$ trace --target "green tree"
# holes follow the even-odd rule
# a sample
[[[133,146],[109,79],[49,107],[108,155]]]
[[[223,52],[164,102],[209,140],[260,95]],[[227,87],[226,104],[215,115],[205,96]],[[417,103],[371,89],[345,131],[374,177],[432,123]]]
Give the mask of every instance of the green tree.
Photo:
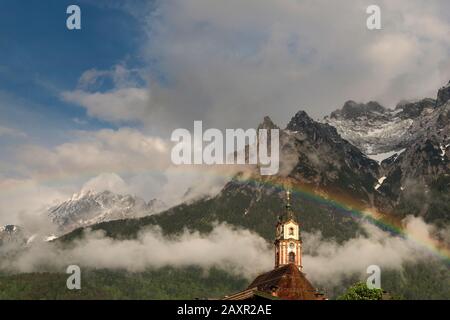
[[[344,294],[339,297],[338,296],[338,300],[382,300],[383,296],[383,290],[379,289],[369,289],[365,283],[359,282],[358,282],[347,290]]]

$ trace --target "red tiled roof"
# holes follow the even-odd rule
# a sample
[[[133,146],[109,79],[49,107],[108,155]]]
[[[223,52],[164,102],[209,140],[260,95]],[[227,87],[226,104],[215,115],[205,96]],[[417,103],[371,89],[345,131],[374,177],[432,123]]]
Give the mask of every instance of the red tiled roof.
[[[316,290],[301,271],[298,268],[295,264],[289,264],[277,268],[266,273],[260,275],[248,286],[247,290],[255,288],[259,291],[270,293],[278,298],[292,300],[320,300],[324,299],[322,295],[318,294]]]

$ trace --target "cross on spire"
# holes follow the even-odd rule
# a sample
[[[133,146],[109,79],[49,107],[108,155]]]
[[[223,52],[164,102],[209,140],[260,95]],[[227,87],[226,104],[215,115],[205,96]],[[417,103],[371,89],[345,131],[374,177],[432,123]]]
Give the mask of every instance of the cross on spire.
[[[289,188],[286,192],[286,208],[289,209],[291,208],[290,199],[290,193]]]
[[[293,215],[291,207],[291,193],[289,189],[287,189],[286,192],[286,205],[287,217],[288,219],[292,219],[293,217]]]

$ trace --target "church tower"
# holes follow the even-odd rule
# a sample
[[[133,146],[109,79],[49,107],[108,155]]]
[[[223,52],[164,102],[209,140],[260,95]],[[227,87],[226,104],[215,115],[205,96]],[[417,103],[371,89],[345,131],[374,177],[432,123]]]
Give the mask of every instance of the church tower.
[[[274,297],[278,299],[291,300],[326,300],[326,297],[314,287],[303,272],[302,257],[302,242],[300,234],[300,227],[295,217],[291,208],[290,197],[290,192],[286,191],[286,206],[285,211],[281,214],[278,222],[276,226],[275,251],[275,268],[256,277],[245,290],[239,292],[225,297],[224,300],[240,300],[271,299]]]
[[[303,268],[302,263],[302,241],[300,235],[300,228],[293,214],[290,202],[290,193],[288,189],[286,193],[286,204],[285,213],[280,217],[276,227],[275,250],[275,268],[290,264],[295,264],[301,272]]]

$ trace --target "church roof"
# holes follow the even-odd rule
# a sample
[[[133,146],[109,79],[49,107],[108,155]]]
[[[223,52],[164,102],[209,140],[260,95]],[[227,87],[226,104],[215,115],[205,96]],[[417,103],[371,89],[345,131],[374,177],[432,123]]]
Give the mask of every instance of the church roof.
[[[286,219],[280,219],[277,224],[285,224],[292,223],[296,225],[300,225],[299,224],[294,218],[288,218]]]
[[[323,295],[319,294],[309,281],[306,279],[305,274],[301,272],[295,264],[288,264],[260,275],[248,286],[247,290],[255,288],[259,291],[270,293],[273,295],[282,299],[295,300],[320,300],[324,299]]]
[[[260,291],[258,291],[256,287],[252,289],[247,289],[243,291],[227,296],[224,297],[223,300],[277,300],[280,299],[268,293]]]

